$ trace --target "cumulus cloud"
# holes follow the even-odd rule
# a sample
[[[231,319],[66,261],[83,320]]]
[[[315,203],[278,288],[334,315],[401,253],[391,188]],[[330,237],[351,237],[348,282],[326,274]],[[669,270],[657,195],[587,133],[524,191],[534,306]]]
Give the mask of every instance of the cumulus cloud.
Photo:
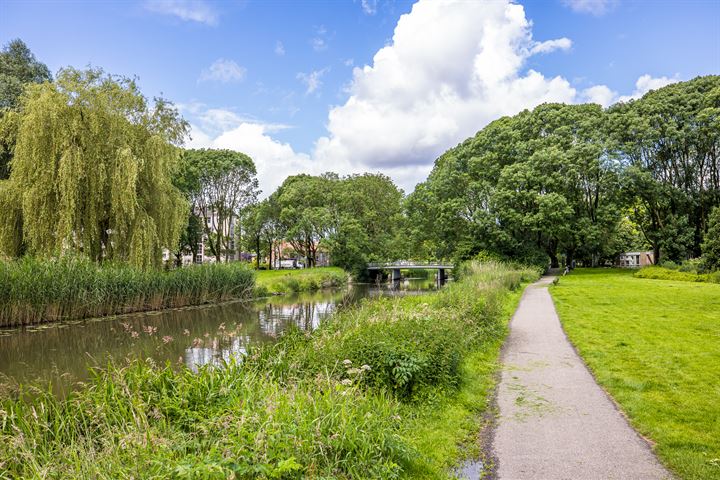
[[[641,97],[648,92],[679,81],[679,78],[659,77],[653,77],[649,74],[645,74],[638,78],[635,84],[635,89],[630,95],[620,95],[615,91],[604,85],[596,85],[583,90],[580,100],[586,102],[596,103],[606,107],[617,102],[624,102]]]
[[[606,107],[617,101],[618,94],[605,85],[597,85],[583,90],[583,101],[590,103],[600,104],[601,106]]]
[[[192,140],[185,145],[189,148],[219,148],[240,151],[250,156],[255,163],[262,192],[262,197],[268,196],[282,183],[287,176],[302,173],[320,174],[327,170],[312,160],[309,154],[295,152],[291,145],[273,139],[270,134],[286,126],[271,125],[246,121],[240,121],[240,123],[216,136],[207,133],[198,125],[191,123],[191,132]],[[333,170],[343,173],[350,170],[339,165]]]
[[[563,3],[574,11],[580,13],[588,13],[597,16],[602,16],[613,8],[618,2],[618,0],[563,0]]]
[[[571,47],[568,38],[539,42],[534,40],[522,6],[507,2],[482,2],[422,0],[398,21],[391,43],[377,52],[371,65],[354,69],[349,98],[345,104],[331,109],[328,121],[328,135],[316,141],[314,157],[322,163],[335,159],[352,159],[352,163],[369,168],[393,169],[396,173],[404,169],[407,182],[421,181],[433,161],[443,151],[475,133],[493,119],[550,101],[572,102],[576,95],[575,89],[562,77],[547,78],[535,70],[523,71],[527,60],[532,55]],[[404,187],[411,189],[414,183],[404,183]]]
[[[202,0],[147,0],[144,5],[145,9],[152,12],[164,15],[173,16],[185,21],[192,21],[209,25],[216,25],[218,21],[218,13],[208,4]]]
[[[227,60],[221,58],[212,63],[210,67],[202,71],[199,80],[200,82],[207,81],[216,81],[224,83],[243,81],[247,70],[232,60]]]
[[[329,71],[329,67],[325,67],[325,68],[318,70],[311,71],[310,73],[298,73],[296,77],[299,80],[306,86],[306,95],[308,95],[319,91],[319,90],[322,85],[322,77]]]
[[[671,78],[663,76],[661,77],[653,77],[649,74],[645,74],[638,78],[635,85],[635,89],[631,95],[622,96],[617,100],[621,101],[625,101],[642,97],[643,95],[651,90],[655,90],[667,85],[678,82],[680,80],[676,77]]]

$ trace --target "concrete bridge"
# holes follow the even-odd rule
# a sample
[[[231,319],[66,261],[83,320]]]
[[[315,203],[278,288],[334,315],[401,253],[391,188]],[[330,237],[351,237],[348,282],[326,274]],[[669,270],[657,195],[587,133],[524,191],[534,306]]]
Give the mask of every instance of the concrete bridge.
[[[446,277],[446,270],[451,270],[455,267],[453,264],[446,262],[422,262],[400,261],[393,262],[374,262],[368,263],[367,268],[370,271],[391,270],[391,279],[393,282],[401,280],[401,269],[417,269],[419,270],[438,269],[438,281],[441,285],[445,283]]]

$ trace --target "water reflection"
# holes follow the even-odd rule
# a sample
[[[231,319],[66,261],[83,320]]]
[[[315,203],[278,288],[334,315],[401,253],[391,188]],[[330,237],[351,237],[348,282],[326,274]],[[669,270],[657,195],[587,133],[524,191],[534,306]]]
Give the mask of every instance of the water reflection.
[[[344,290],[275,297],[253,302],[240,302],[85,321],[55,323],[32,328],[0,330],[0,383],[12,386],[30,383],[50,385],[58,395],[65,395],[76,382],[87,378],[89,367],[103,367],[110,359],[151,358],[158,363],[184,364],[195,371],[201,365],[218,363],[243,356],[250,342],[272,342],[292,324],[307,331],[317,328],[324,318],[337,308],[353,304],[364,298],[386,295],[413,295],[435,287],[432,278],[402,281],[400,285],[356,285]]]

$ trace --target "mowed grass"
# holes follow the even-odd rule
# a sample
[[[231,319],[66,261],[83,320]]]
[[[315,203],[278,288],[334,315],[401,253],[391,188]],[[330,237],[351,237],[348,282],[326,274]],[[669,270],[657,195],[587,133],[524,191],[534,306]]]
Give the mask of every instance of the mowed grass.
[[[663,463],[683,479],[720,479],[720,285],[675,281],[634,278],[632,271],[600,269],[578,269],[550,289],[565,331],[601,384],[621,406],[637,430],[655,443],[655,450]]]
[[[256,295],[261,296],[269,294],[287,293],[305,291],[312,291],[324,288],[331,288],[343,286],[347,283],[347,275],[340,267],[317,267],[315,268],[293,270],[261,270],[256,272]]]

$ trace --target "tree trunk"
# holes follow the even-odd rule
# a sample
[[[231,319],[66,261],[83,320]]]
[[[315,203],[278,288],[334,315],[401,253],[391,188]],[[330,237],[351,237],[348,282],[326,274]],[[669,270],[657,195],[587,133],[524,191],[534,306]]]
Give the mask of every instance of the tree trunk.
[[[259,235],[257,236],[256,237],[256,262],[257,268],[259,271],[260,267],[260,239]]]
[[[273,256],[273,247],[272,242],[268,242],[268,270],[272,270]]]
[[[660,258],[660,250],[659,243],[658,245],[657,243],[653,245],[653,261],[655,265],[659,264]]]

